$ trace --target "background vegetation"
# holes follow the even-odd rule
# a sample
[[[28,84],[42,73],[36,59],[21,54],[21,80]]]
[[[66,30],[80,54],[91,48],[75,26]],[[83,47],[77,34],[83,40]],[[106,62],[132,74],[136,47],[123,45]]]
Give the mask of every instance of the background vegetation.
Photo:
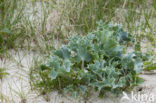
[[[11,48],[17,49],[17,47],[23,47],[23,45],[28,45],[24,47],[29,47],[33,43],[40,48],[50,50],[52,44],[53,45],[52,41],[59,40],[59,42],[65,42],[67,38],[74,34],[75,32],[84,35],[93,30],[94,30],[97,25],[96,22],[102,19],[105,23],[109,22],[117,24],[120,24],[139,40],[143,40],[143,37],[147,37],[151,42],[155,43],[155,28],[154,28],[156,24],[154,23],[156,14],[155,7],[155,1],[153,0],[145,1],[147,0],[135,0],[137,1],[121,0],[118,1],[114,0],[109,0],[105,1],[101,0],[76,0],[78,1],[70,0],[41,0],[43,1],[31,0],[1,0],[0,3],[0,13],[1,11],[0,18],[1,22],[0,23],[0,39],[1,51]],[[24,41],[27,43],[20,43]]]

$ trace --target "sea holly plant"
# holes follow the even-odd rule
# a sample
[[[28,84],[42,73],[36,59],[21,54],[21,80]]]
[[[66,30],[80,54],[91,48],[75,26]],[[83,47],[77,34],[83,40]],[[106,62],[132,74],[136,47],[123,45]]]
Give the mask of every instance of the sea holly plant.
[[[134,39],[128,32],[124,31],[121,27],[117,26],[110,25],[106,25],[101,22],[99,22],[96,30],[92,32],[85,36],[77,35],[70,38],[68,44],[64,45],[59,49],[53,51],[49,58],[46,62],[39,66],[39,81],[35,85],[41,88],[41,86],[38,86],[42,84],[42,86],[55,90],[55,89],[73,94],[74,97],[86,95],[90,90],[94,90],[99,92],[100,97],[107,92],[118,93],[129,89],[141,83],[142,79],[138,77],[139,74],[142,70],[142,58],[135,53],[137,52],[128,52],[124,49],[129,42],[134,43]]]

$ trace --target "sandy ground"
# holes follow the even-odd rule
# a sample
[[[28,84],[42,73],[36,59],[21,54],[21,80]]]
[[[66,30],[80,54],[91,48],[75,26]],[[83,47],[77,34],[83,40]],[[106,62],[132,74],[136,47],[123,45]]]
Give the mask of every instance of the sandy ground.
[[[56,92],[52,92],[52,93],[48,95],[49,101],[49,102],[46,101],[46,97],[44,96],[39,96],[35,91],[31,90],[29,83],[29,70],[32,65],[33,65],[34,59],[35,57],[35,59],[39,57],[39,55],[40,54],[31,52],[23,51],[18,52],[12,51],[10,51],[11,57],[7,58],[4,58],[0,60],[0,67],[2,68],[6,68],[6,72],[7,72],[10,74],[8,75],[0,81],[0,103],[85,103],[85,101],[81,99],[77,100],[74,100],[72,97],[66,96],[61,95]],[[138,87],[137,87],[133,90],[135,91],[139,88],[141,88],[142,89],[140,93],[143,94],[152,94],[156,95],[156,74],[153,72],[152,76],[150,73],[145,73],[140,75],[145,81],[143,84]],[[118,98],[112,97],[111,96],[106,98],[100,99],[98,98],[96,93],[94,94],[93,94],[87,102],[88,103],[156,103],[156,96],[155,98],[155,102],[149,102],[151,101],[145,102],[134,102],[130,100],[127,100],[123,102],[120,101],[121,97]]]

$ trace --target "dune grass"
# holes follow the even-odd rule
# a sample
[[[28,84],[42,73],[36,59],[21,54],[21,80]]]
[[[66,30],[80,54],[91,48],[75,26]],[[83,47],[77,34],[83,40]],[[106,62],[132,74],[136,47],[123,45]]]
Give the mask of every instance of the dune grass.
[[[139,40],[145,37],[149,39],[151,42],[155,42],[155,35],[156,31],[154,27],[156,24],[153,22],[156,15],[155,8],[155,3],[151,0],[148,1],[144,0],[133,1],[123,0],[116,1],[109,0],[105,1],[101,0],[76,0],[78,1],[70,0],[60,0],[56,1],[52,0],[11,0],[0,0],[0,21],[1,19],[0,26],[0,51],[3,52],[8,49],[13,48],[15,49],[23,47],[33,50],[50,51],[54,47],[56,47],[52,45],[59,42],[53,42],[58,41],[62,43],[66,42],[66,39],[71,36],[75,33],[78,33],[82,35],[86,34],[91,31],[94,30],[97,25],[96,22],[102,20],[106,23],[110,22],[120,24],[132,34]],[[33,48],[32,46],[33,43]]]
[[[24,38],[25,28],[21,25],[23,14],[23,12],[22,12],[24,9],[24,4],[21,4],[21,1],[17,0],[1,0],[0,3],[0,52],[5,52],[5,50],[12,48],[16,48],[14,47],[19,46],[21,45],[16,45],[16,42],[20,44],[21,44],[21,38],[22,40],[23,41],[22,37],[23,38]]]

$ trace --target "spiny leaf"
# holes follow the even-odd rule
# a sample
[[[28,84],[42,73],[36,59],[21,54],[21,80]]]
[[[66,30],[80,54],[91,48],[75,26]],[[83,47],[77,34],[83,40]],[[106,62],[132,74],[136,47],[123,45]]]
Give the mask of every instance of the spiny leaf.
[[[56,79],[56,78],[58,74],[58,72],[54,70],[52,70],[50,74],[50,76],[52,80]]]
[[[67,49],[69,48],[64,47],[62,48],[61,49],[56,51],[55,54],[64,59],[69,59],[70,58],[70,54],[71,54],[69,50]]]
[[[79,47],[77,51],[78,55],[78,57],[82,60],[89,62],[91,60],[91,56],[85,47]]]
[[[51,59],[48,60],[47,66],[49,66],[51,68],[60,69],[61,61],[57,56],[53,56],[49,58]]]
[[[124,86],[126,82],[125,77],[121,77],[118,82],[118,84],[117,82],[118,87],[123,87]]]
[[[136,73],[140,73],[142,70],[143,63],[142,62],[140,59],[138,59],[135,61],[135,65],[134,68],[136,71]]]
[[[74,99],[77,99],[78,97],[78,92],[76,91],[74,91],[73,94]]]
[[[69,60],[65,60],[64,63],[63,68],[66,72],[70,72],[71,66],[72,65],[70,61]]]
[[[87,89],[87,87],[82,85],[81,85],[78,87],[80,91],[82,94],[83,95],[84,95]]]

